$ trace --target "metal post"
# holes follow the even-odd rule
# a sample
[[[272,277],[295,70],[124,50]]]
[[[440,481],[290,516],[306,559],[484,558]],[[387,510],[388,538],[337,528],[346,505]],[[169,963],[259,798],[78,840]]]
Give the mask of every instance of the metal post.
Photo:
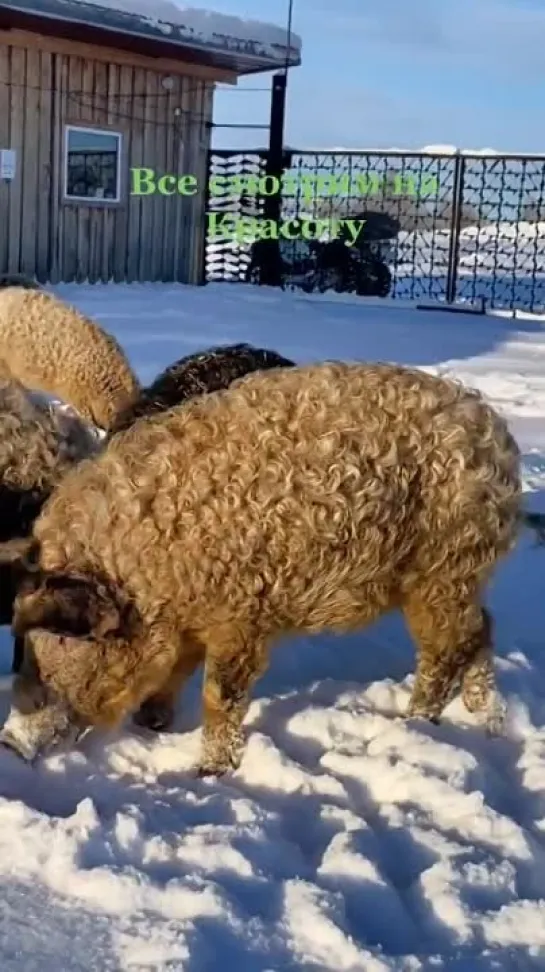
[[[272,220],[278,225],[281,219],[282,199],[281,192],[270,194],[270,188],[275,184],[273,180],[277,180],[280,186],[284,167],[284,130],[287,76],[285,72],[274,75],[272,82],[269,144],[266,168],[266,173],[269,191],[264,199],[263,215],[265,219]],[[260,283],[272,286],[280,286],[282,282],[281,259],[278,239],[263,240],[263,261],[261,265]]]
[[[452,212],[451,214],[450,236],[446,292],[446,300],[447,304],[453,304],[456,299],[461,226],[464,197],[465,167],[465,157],[458,152],[455,158]]]

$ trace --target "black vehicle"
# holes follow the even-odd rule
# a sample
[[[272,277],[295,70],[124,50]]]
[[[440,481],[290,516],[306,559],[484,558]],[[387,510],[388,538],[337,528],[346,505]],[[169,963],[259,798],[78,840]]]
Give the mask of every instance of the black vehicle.
[[[375,212],[364,212],[356,218],[366,221],[355,245],[347,246],[348,232],[342,233],[335,239],[327,241],[310,240],[280,241],[278,248],[273,248],[273,258],[279,261],[278,270],[284,288],[300,288],[307,293],[328,291],[355,293],[361,296],[373,296],[386,297],[390,291],[392,283],[391,272],[385,260],[392,239],[396,237],[400,228],[399,222],[385,213]],[[252,246],[250,263],[246,273],[246,281],[259,283],[268,244],[260,240]]]

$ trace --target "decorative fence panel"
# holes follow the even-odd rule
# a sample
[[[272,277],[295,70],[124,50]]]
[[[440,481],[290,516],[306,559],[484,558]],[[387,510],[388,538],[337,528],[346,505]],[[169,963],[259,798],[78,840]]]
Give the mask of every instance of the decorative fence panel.
[[[224,217],[262,217],[264,201],[259,192],[259,180],[264,176],[267,159],[267,152],[236,152],[217,150],[210,153],[209,160],[206,239],[205,248],[205,282],[222,280],[229,281],[244,281],[250,260],[250,247],[246,242],[226,238],[222,229]]]
[[[461,156],[461,205],[469,218],[452,244],[458,247],[458,276],[456,294],[457,300],[474,300],[482,296],[490,307],[542,312],[545,308],[545,156],[475,156]]]
[[[280,184],[282,200],[281,220],[323,220],[329,231],[335,232],[336,221],[366,219],[368,228],[379,213],[396,222],[397,232],[390,239],[375,239],[373,245],[390,269],[391,278],[390,297],[420,301],[438,301],[447,304],[485,301],[489,307],[540,312],[545,310],[545,156],[438,154],[414,152],[324,152],[290,151]],[[225,151],[210,153],[210,175],[230,177],[230,194],[209,196],[209,211],[259,217],[263,215],[264,195],[276,187],[263,181],[267,159],[266,152],[244,154]],[[205,280],[246,280],[251,248],[250,239],[220,240],[211,232],[217,230],[217,221],[209,215]],[[301,240],[283,241],[284,252],[295,261]]]

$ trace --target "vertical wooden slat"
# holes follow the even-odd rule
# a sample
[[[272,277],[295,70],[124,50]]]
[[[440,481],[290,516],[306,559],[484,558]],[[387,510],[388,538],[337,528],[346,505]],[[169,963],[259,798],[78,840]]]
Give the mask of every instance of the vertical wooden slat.
[[[154,83],[155,95],[152,99],[155,103],[155,121],[154,144],[150,151],[150,166],[154,168],[158,179],[166,173],[167,105],[167,92],[161,83],[161,75],[155,75]],[[158,281],[163,280],[163,243],[165,228],[165,212],[170,203],[170,197],[157,192],[151,197],[153,246],[151,250],[151,280]]]
[[[108,212],[108,206],[90,206],[89,218],[91,226],[91,255],[89,275],[89,283],[96,283],[103,278],[103,262],[106,245]],[[108,66],[96,60],[95,65],[95,79],[93,121],[97,128],[102,128],[106,127],[108,99]]]
[[[121,164],[124,178],[123,203],[116,211],[114,231],[113,278],[117,283],[126,280],[129,212],[132,206],[130,195],[130,178],[132,125],[131,121],[133,72],[132,68],[122,66],[119,71],[119,96],[116,100],[117,112],[115,123],[123,133],[123,146]]]
[[[199,82],[187,77],[184,81],[184,91],[182,125],[182,173],[196,175],[193,171],[193,162],[192,143],[194,121],[193,116],[194,109],[193,105],[195,85]],[[181,217],[178,246],[178,256],[177,279],[184,283],[189,283],[187,269],[192,230],[191,221],[191,197],[180,196],[181,203],[180,210]]]
[[[69,58],[65,55],[57,55],[56,83],[57,87],[56,151],[57,155],[57,175],[53,188],[53,205],[58,211],[57,242],[59,274],[59,280],[63,282],[70,282],[74,281],[76,264],[75,255],[75,240],[68,238],[65,229],[67,211],[69,206],[63,203],[65,168],[65,124],[69,114],[68,102],[74,100],[69,97]]]
[[[76,57],[67,57],[63,65],[63,91],[64,109],[62,113],[61,131],[62,137],[62,174],[63,180],[66,165],[65,148],[65,126],[67,122],[78,122],[80,113],[83,63],[81,59]],[[77,203],[64,203],[62,205],[62,230],[64,250],[63,279],[68,282],[85,280],[85,269],[80,267],[80,255],[78,249],[78,234],[79,207]]]
[[[138,280],[142,282],[152,280],[152,251],[156,244],[153,237],[153,218],[154,202],[153,195],[142,196],[141,205],[138,274]],[[154,116],[156,108],[156,77],[151,71],[145,71],[145,79],[143,113],[144,120],[143,131],[142,158],[142,165],[154,169],[156,126]]]
[[[10,215],[8,245],[8,272],[20,272],[22,223],[23,169],[24,129],[26,72],[26,50],[21,48],[11,48],[10,105],[10,147],[16,151],[16,177],[9,183],[10,205]]]
[[[165,151],[164,172],[177,177],[177,158],[176,117],[174,112],[179,102],[181,86],[180,80],[176,79],[175,86],[164,99],[165,103],[165,138],[164,145]],[[176,194],[165,198],[161,261],[161,280],[170,281],[174,280],[173,267],[174,238],[176,223]]]
[[[79,94],[72,101],[71,119],[77,121],[84,127],[92,126],[93,118],[94,88],[94,63],[82,57],[75,69],[74,85]],[[76,280],[81,283],[89,281],[90,261],[90,214],[89,207],[78,203],[74,207],[77,213],[77,257]]]
[[[91,129],[95,121],[95,106],[96,98],[95,75],[95,61],[84,57],[81,79],[82,88],[80,114],[81,124]],[[81,263],[85,268],[85,280],[89,280],[91,272],[91,210],[89,206],[80,206],[78,249],[81,254]]]
[[[179,261],[182,214],[182,197],[177,193],[172,198],[171,246],[170,259],[170,276],[173,281],[179,281]],[[173,132],[172,161],[173,171],[179,175],[184,174],[184,146],[183,135],[184,115],[177,113],[173,119]],[[183,112],[185,104],[185,88],[188,80],[184,77],[179,80],[179,93],[176,103],[177,112]]]
[[[100,211],[93,207],[89,207],[89,272],[88,279],[90,283],[95,283],[99,280],[101,234]]]
[[[110,211],[108,206],[92,206],[91,214],[92,235],[96,240],[90,278],[91,282],[95,283],[104,279],[104,263],[107,258],[107,240]],[[95,66],[95,97],[94,120],[97,127],[105,128],[107,124],[108,94],[108,66],[104,63],[96,61]]]
[[[106,283],[114,278],[114,246],[116,222],[118,207],[108,207],[104,213],[103,238],[104,242],[102,258],[101,279]],[[104,119],[106,126],[123,133],[123,126],[119,117],[119,112],[116,113],[116,106],[119,100],[119,67],[111,64],[107,69],[106,87],[104,109]],[[121,175],[121,191],[122,197],[126,190],[127,177],[123,154],[118,159]]]
[[[26,53],[24,126],[23,130],[22,153],[20,161],[22,178],[21,209],[21,242],[20,271],[33,276],[36,266],[38,186],[39,130],[40,104],[39,100],[40,70],[39,53],[33,49],[28,49]]]
[[[101,272],[100,280],[104,283],[110,283],[113,279],[114,249],[115,227],[115,221],[116,209],[111,206],[105,208],[103,215],[102,234],[102,241],[103,251],[101,255],[102,259]]]
[[[82,91],[80,101],[79,117],[84,125],[88,127],[93,125],[94,119],[95,87],[95,62],[90,59],[83,59],[82,82]]]
[[[130,112],[132,120],[131,155],[131,165],[135,167],[145,166],[143,132],[145,77],[145,71],[136,67],[133,74],[133,87]],[[127,279],[130,283],[139,279],[139,251],[141,243],[141,228],[140,224],[142,208],[142,198],[136,195],[131,198],[129,209],[127,249]]]
[[[88,274],[87,278],[89,283],[93,284],[98,281],[100,274],[100,248],[101,230],[100,209],[90,205],[87,209],[88,217],[88,233],[89,245]]]
[[[49,236],[51,212],[50,197],[52,173],[52,88],[53,84],[52,55],[48,52],[39,52],[39,82],[40,86],[38,132],[38,184],[36,242],[36,276],[39,282],[44,283],[49,280],[50,269]]]
[[[10,147],[10,78],[11,48],[4,44],[0,44],[0,148],[6,149]],[[8,242],[10,235],[10,186],[8,182],[0,181],[0,225],[5,228],[0,234],[0,274],[8,271]]]
[[[94,109],[93,116],[95,124],[99,127],[103,127],[106,122],[107,114],[108,78],[108,66],[104,63],[96,61],[95,66]]]
[[[193,80],[184,77],[181,87],[179,107],[182,113],[177,117],[176,133],[177,153],[177,171],[181,174],[191,174],[191,160],[188,142],[190,137],[191,101]],[[177,194],[174,198],[176,208],[174,234],[173,259],[173,280],[183,283],[187,282],[185,270],[185,261],[187,254],[187,197]]]
[[[95,60],[84,58],[82,62],[81,93],[78,115],[82,125],[86,127],[94,126],[96,97],[95,80]],[[91,272],[91,211],[89,206],[79,206],[78,233],[78,250],[81,279],[89,281]]]
[[[86,282],[89,278],[90,227],[90,212],[89,207],[82,205],[78,205],[77,208],[77,238],[74,242],[77,248],[76,282],[81,283]]]
[[[60,117],[62,99],[60,89],[62,78],[62,67],[60,55],[52,54],[52,118],[51,122],[52,130],[52,151],[50,197],[49,201],[50,209],[50,244],[49,248],[50,270],[49,278],[52,283],[60,282],[62,272],[60,226],[60,205],[61,191],[60,187],[62,151],[62,123]]]
[[[190,81],[189,86],[189,115],[187,119],[187,133],[186,137],[187,145],[186,157],[189,170],[198,178],[200,174],[198,170],[198,162],[197,143],[200,136],[202,107],[201,102],[201,94],[202,86],[196,81]],[[195,219],[195,197],[188,197],[185,218],[184,249],[184,278],[186,283],[192,283],[192,254],[196,230]]]
[[[75,249],[76,256],[75,265],[75,278],[78,283],[84,283],[88,277],[88,256],[89,252],[88,229],[89,216],[88,209],[78,203],[74,203],[71,207],[66,207],[65,216],[65,222],[66,246]],[[68,103],[68,120],[72,123],[88,124],[89,112],[88,103],[85,96],[83,79],[87,61],[83,58],[74,57],[70,58],[70,93]]]

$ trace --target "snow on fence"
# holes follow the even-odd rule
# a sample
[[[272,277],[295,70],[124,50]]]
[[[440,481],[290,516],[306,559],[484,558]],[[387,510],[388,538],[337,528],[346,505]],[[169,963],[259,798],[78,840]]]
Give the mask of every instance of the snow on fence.
[[[371,212],[388,214],[398,223],[398,232],[383,249],[393,277],[389,297],[418,301],[436,301],[448,304],[485,301],[489,307],[540,312],[545,311],[545,156],[391,151],[290,151],[282,180],[282,219],[321,218],[329,222],[341,218],[363,218]],[[230,177],[230,194],[208,197],[208,212],[254,216],[263,214],[263,182],[267,161],[266,152],[211,151],[209,172],[216,177]],[[205,280],[245,280],[250,257],[250,243],[215,239],[209,231],[205,257]],[[283,242],[283,254],[300,251],[302,241]]]

